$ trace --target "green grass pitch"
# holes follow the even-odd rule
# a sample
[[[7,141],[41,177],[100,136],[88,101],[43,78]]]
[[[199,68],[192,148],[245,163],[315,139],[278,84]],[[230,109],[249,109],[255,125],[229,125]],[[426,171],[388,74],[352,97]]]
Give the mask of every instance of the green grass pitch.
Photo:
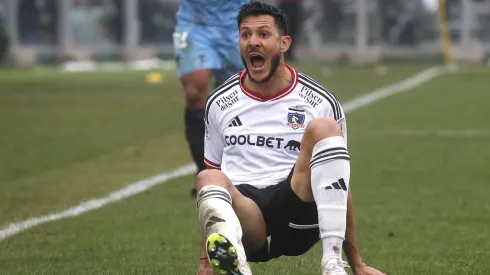
[[[360,250],[366,262],[390,274],[415,275],[490,274],[490,108],[490,70],[478,70],[444,75],[411,91],[385,99],[347,115],[349,146],[352,162],[351,184],[354,200]],[[68,73],[0,70],[0,227],[29,218],[63,210],[86,200],[103,196],[138,180],[164,172],[191,162],[183,133],[183,93],[174,71],[163,72],[164,82],[159,84],[146,84],[144,72]],[[42,225],[0,241],[0,274],[166,274],[170,275],[195,274],[199,255],[200,233],[195,203],[189,196],[189,190],[193,184],[193,175],[174,180],[122,201],[79,216]],[[319,81],[344,102],[370,91],[402,80],[426,67],[422,64],[390,64],[387,74],[379,75],[371,67],[339,67],[330,71],[316,64],[296,64],[298,68]],[[269,263],[251,265],[255,274],[320,274],[321,247],[317,245],[304,256],[278,259]]]

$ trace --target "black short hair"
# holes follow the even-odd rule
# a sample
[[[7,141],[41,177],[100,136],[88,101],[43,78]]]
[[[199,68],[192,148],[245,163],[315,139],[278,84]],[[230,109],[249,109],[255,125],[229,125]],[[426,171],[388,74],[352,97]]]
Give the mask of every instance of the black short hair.
[[[242,5],[238,13],[237,18],[237,22],[239,29],[244,19],[250,16],[269,15],[273,17],[276,25],[281,35],[288,35],[289,33],[288,19],[286,14],[281,10],[275,6],[271,5],[260,0],[261,1],[252,1],[246,4]]]

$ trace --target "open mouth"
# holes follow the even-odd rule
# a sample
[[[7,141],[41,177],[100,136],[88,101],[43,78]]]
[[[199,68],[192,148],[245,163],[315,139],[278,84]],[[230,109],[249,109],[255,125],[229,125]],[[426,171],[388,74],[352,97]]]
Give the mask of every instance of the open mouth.
[[[249,55],[249,59],[251,64],[254,69],[259,69],[263,67],[265,63],[265,58],[259,54],[255,53],[253,53]]]

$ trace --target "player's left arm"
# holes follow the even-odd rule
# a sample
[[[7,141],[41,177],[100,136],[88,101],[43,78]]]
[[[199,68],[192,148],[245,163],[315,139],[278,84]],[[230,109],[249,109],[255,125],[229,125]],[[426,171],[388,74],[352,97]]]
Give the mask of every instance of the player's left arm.
[[[347,207],[347,211],[346,226],[345,239],[343,244],[343,248],[348,261],[355,275],[382,275],[385,274],[373,268],[366,265],[363,261],[358,248],[356,227],[353,206],[353,202],[352,195],[350,187],[348,192]],[[337,121],[341,129],[343,138],[345,139],[347,145],[347,126],[345,117],[345,113],[343,111],[341,107],[340,109],[341,117]]]
[[[360,254],[357,241],[357,236],[353,205],[352,193],[349,186],[347,205],[347,209],[346,226],[345,239],[343,245],[343,249],[354,274],[357,275],[384,275],[384,273],[366,265],[363,260]],[[341,129],[341,133],[347,145],[347,125],[344,111],[339,103],[338,117],[335,117],[333,110],[327,111],[326,116],[333,118],[335,118]]]
[[[348,261],[354,274],[357,275],[384,275],[386,274],[372,267],[367,266],[364,262],[360,254],[358,247],[357,240],[357,236],[354,215],[352,197],[350,189],[348,193],[347,208],[347,222],[346,226],[345,239],[343,244],[343,248]]]
[[[346,255],[348,261],[355,274],[357,274],[356,271],[360,269],[364,265],[358,249],[356,228],[353,207],[352,197],[350,187],[348,192],[347,207],[347,213],[346,226],[345,239],[343,244],[343,248]],[[337,118],[337,122],[341,129],[341,134],[347,144],[347,127],[346,123],[345,114],[340,107],[340,117]]]
[[[357,237],[353,207],[352,199],[351,190],[348,191],[347,210],[347,215],[346,226],[345,239],[343,244],[343,248],[348,261],[351,267],[355,274],[357,274],[356,271],[357,270],[364,265],[363,261],[360,255],[357,243]]]

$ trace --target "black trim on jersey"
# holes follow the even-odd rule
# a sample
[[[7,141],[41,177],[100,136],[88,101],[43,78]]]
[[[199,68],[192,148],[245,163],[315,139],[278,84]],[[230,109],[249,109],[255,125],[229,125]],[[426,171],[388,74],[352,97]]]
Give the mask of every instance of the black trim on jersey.
[[[209,94],[207,100],[209,100],[216,92],[220,90],[225,86],[229,84],[231,82],[239,78],[241,72],[235,74],[228,79],[219,86],[213,89]]]
[[[209,123],[208,119],[209,109],[214,100],[224,93],[228,91],[233,87],[239,83],[239,77],[238,79],[239,74],[238,74],[228,80],[222,85],[213,92],[212,93],[208,98],[206,103],[205,112],[205,120]]]
[[[301,109],[289,108],[288,110],[292,111],[301,112],[305,112],[305,110]]]
[[[301,79],[300,78],[299,83],[306,87],[315,92],[321,96],[329,102],[333,111],[334,118],[337,122],[340,118],[339,113],[337,105],[336,100],[331,98],[326,94],[313,87],[310,82],[306,82],[306,80]]]
[[[223,87],[228,84],[236,78],[240,76],[241,74],[241,72],[240,72],[233,75],[221,84],[220,86],[216,87],[209,93],[208,98],[212,96],[215,92],[219,90]]]
[[[207,103],[216,93],[217,92],[223,88],[231,82],[236,80],[239,79],[240,73],[237,73],[231,77],[219,86],[210,92],[207,98],[206,104],[207,106]]]
[[[320,89],[324,91],[334,99],[336,104],[338,108],[339,113],[339,117],[342,118],[342,112],[339,101],[338,100],[334,94],[327,89],[325,88],[315,80],[307,75],[302,73],[300,73],[301,76],[305,78],[305,80],[306,80],[313,84]]]
[[[311,78],[300,72],[299,77],[299,83],[300,83],[325,98],[330,104],[332,108],[334,115],[334,119],[338,121],[339,119],[343,118],[343,113],[341,109],[340,104],[334,94],[333,94],[325,88],[323,87],[317,82]]]

